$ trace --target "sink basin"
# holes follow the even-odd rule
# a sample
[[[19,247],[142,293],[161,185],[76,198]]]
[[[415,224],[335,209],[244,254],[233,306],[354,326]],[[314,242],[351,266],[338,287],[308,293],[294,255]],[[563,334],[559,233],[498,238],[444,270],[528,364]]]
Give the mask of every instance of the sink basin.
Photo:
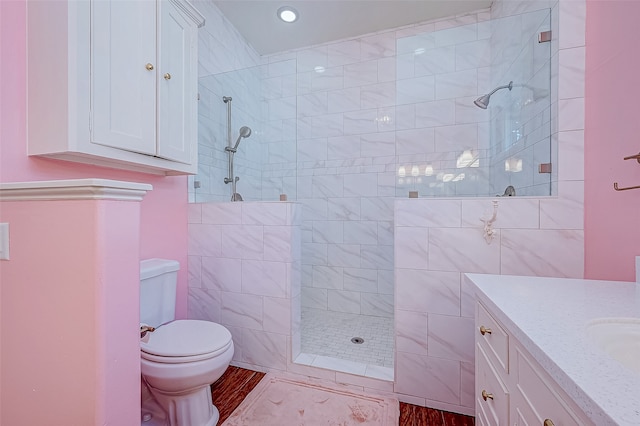
[[[640,319],[636,318],[601,318],[591,321],[587,326],[587,333],[593,343],[614,359],[626,367],[640,374]]]

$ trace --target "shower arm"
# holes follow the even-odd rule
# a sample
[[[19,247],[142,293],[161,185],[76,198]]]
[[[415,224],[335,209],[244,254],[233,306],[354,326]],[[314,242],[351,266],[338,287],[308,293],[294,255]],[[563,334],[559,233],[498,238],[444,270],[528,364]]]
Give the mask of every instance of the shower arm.
[[[499,90],[503,89],[507,89],[507,88],[511,91],[513,87],[513,81],[510,82],[510,83],[506,85],[500,86],[496,88],[486,95],[487,96],[489,97]]]

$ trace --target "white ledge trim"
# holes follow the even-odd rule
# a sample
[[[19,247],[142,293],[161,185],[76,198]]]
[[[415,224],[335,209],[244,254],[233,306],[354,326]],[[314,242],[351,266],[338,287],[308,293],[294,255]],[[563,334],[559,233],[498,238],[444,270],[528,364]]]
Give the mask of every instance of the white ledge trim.
[[[6,183],[0,183],[0,201],[62,200],[106,200],[141,201],[148,191],[153,190],[152,185],[140,183],[93,178],[85,179],[42,181]]]

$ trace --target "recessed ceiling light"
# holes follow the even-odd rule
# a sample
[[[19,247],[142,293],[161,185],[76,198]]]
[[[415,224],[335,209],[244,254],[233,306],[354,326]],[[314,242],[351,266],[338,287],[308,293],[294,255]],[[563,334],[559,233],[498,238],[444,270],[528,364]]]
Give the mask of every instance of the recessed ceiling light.
[[[293,8],[289,6],[284,6],[279,8],[277,12],[277,16],[283,21],[289,23],[291,23],[297,20],[298,16],[298,15],[297,11]]]

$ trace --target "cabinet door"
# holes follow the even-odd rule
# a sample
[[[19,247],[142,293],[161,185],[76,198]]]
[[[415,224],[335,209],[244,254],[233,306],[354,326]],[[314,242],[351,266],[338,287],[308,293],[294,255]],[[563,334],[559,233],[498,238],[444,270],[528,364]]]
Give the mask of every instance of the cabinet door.
[[[156,147],[156,31],[156,1],[121,1],[93,0],[91,7],[91,142],[141,153],[154,155]]]
[[[196,50],[197,34],[195,29],[176,8],[172,1],[164,0],[159,3],[161,9],[160,30],[160,36],[158,88],[158,133],[157,156],[164,158],[185,163],[191,163],[192,145],[196,143],[195,139],[197,130],[195,118],[197,114],[197,65]]]
[[[592,424],[589,420],[581,418],[571,409],[559,394],[558,385],[553,382],[536,362],[529,358],[518,344],[511,348],[514,365],[515,384],[512,402],[512,413],[518,426],[536,426],[544,424],[546,419],[556,426],[586,426]]]

